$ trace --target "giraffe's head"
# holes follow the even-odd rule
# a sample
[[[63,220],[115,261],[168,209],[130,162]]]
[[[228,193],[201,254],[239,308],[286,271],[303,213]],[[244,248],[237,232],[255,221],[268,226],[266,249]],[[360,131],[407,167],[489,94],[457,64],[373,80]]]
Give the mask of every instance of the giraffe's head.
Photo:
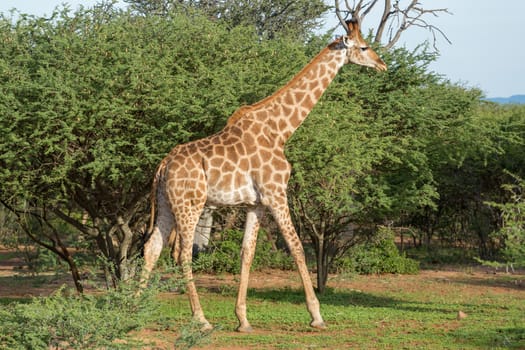
[[[379,71],[387,71],[387,66],[362,37],[360,30],[359,22],[354,19],[346,21],[344,26],[347,31],[347,35],[343,36],[341,40],[347,51],[346,62],[373,68]]]

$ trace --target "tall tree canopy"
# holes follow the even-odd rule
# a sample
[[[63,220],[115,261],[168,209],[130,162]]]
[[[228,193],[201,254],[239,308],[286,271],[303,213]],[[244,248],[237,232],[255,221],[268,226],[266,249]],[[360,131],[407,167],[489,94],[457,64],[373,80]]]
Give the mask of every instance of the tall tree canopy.
[[[36,217],[54,217],[66,222],[90,241],[115,265],[117,277],[127,277],[129,257],[137,253],[139,234],[145,222],[144,212],[152,174],[159,160],[176,144],[211,134],[223,126],[227,117],[241,105],[253,102],[267,95],[307,60],[300,44],[285,40],[261,41],[252,29],[240,26],[233,28],[222,22],[212,21],[196,13],[190,15],[175,8],[169,17],[155,16],[141,16],[107,5],[74,12],[56,11],[50,19],[22,16],[14,22],[9,18],[0,19],[0,80],[0,165],[1,200],[19,213],[30,213]],[[52,246],[57,243],[52,235],[46,238]]]
[[[342,255],[346,249],[372,233],[377,225],[401,224],[409,215],[423,211],[427,208],[435,208],[439,195],[433,170],[432,153],[436,145],[448,140],[455,125],[472,120],[480,96],[478,91],[463,89],[441,80],[437,75],[426,71],[434,56],[424,53],[410,53],[402,48],[382,53],[390,70],[383,74],[368,72],[366,68],[344,67],[315,110],[293,137],[287,152],[294,166],[290,189],[295,218],[303,234],[313,241],[318,262],[318,286],[321,290],[325,284],[329,267],[332,261]]]
[[[285,0],[213,0],[206,1],[196,0],[125,0],[133,10],[144,15],[158,15],[165,16],[175,7],[188,10],[198,10],[210,18],[226,22],[230,27],[243,26],[254,27],[259,36],[266,39],[271,39],[281,36],[305,37],[312,33],[314,29],[320,29],[322,14],[330,8],[321,0],[297,0],[293,1]]]

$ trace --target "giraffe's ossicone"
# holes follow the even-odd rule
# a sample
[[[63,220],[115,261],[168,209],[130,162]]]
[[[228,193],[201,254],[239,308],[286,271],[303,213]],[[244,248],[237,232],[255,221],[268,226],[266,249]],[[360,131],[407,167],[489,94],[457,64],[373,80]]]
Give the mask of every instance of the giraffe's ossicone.
[[[248,331],[252,329],[246,317],[246,295],[250,268],[253,258],[260,219],[267,208],[274,217],[296,263],[304,286],[307,308],[311,316],[311,327],[325,328],[306,263],[302,246],[292,223],[287,202],[287,184],[292,170],[284,154],[284,145],[293,132],[299,127],[343,65],[349,63],[371,67],[381,71],[387,70],[385,64],[362,38],[357,21],[347,21],[347,34],[331,43],[283,87],[270,96],[253,105],[242,107],[230,117],[224,129],[212,136],[177,146],[162,160],[155,175],[152,192],[152,221],[149,238],[144,247],[145,262],[142,277],[142,286],[146,283],[164,244],[171,244],[173,257],[182,267],[193,316],[205,329],[211,327],[204,315],[193,279],[191,268],[192,248],[194,232],[201,213],[206,205],[221,206],[241,205],[247,207],[247,218],[241,252],[242,261],[239,291],[235,309],[239,322],[238,331]]]

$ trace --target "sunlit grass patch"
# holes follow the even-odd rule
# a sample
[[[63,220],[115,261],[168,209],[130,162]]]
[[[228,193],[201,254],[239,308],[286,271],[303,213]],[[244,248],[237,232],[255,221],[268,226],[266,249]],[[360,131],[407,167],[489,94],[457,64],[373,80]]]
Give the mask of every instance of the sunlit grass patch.
[[[260,288],[250,289],[248,295],[248,317],[255,330],[253,334],[241,334],[234,332],[238,322],[234,314],[235,292],[222,293],[201,290],[201,298],[207,318],[212,324],[219,325],[221,330],[212,335],[212,343],[207,347],[226,348],[230,346],[255,349],[336,349],[340,348],[423,349],[477,349],[481,348],[518,349],[525,347],[524,329],[525,295],[523,288],[507,289],[507,293],[502,293],[501,284],[511,286],[512,282],[505,276],[483,283],[478,279],[476,283],[468,283],[470,274],[462,274],[459,279],[440,278],[427,278],[420,276],[356,276],[347,283],[347,287],[329,288],[325,294],[319,296],[322,313],[329,328],[323,332],[308,327],[310,319],[305,305],[303,291],[299,288]],[[163,309],[167,313],[177,312],[173,320],[173,327],[177,328],[190,321],[189,307],[186,295],[171,295],[161,302],[170,307]],[[457,315],[460,310],[466,314],[466,318],[458,320]],[[371,279],[370,290],[361,287],[367,286],[367,278]],[[354,283],[359,289],[351,288]]]

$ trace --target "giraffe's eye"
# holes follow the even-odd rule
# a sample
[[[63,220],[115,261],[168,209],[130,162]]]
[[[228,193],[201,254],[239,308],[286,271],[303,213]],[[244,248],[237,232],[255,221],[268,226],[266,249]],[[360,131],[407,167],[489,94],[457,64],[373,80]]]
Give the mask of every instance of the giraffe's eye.
[[[370,48],[368,47],[362,47],[360,48],[362,52],[364,52],[368,50]]]

